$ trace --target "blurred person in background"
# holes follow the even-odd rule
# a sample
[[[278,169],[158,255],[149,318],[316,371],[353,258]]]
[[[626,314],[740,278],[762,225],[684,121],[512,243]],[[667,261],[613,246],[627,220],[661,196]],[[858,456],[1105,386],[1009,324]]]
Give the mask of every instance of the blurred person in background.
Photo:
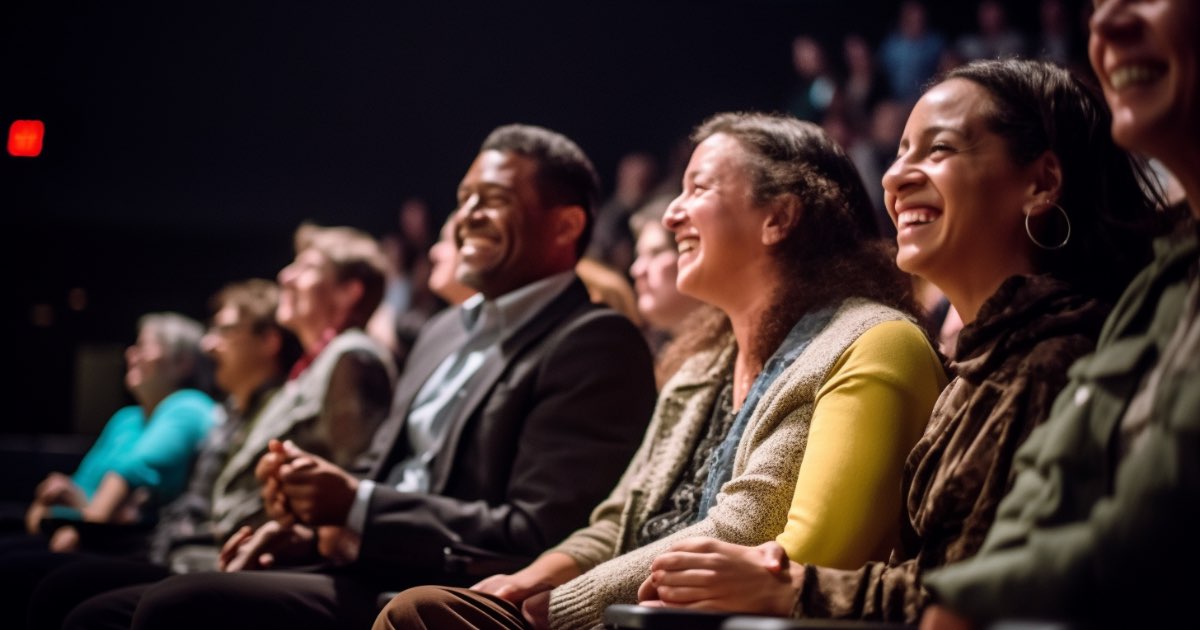
[[[196,458],[186,492],[160,510],[158,522],[147,537],[144,532],[83,528],[79,554],[59,554],[25,561],[16,580],[7,572],[17,567],[8,563],[3,574],[8,587],[0,591],[4,602],[16,609],[29,608],[29,628],[60,628],[64,614],[82,600],[117,587],[154,581],[172,573],[215,570],[219,540],[212,518],[215,479],[233,451],[239,448],[256,419],[279,389],[288,370],[299,356],[299,344],[275,320],[279,289],[273,281],[254,279],[226,285],[211,301],[212,321],[200,344],[213,361],[216,386],[226,394],[223,405],[216,410],[217,421]],[[135,544],[120,544],[140,532]]]
[[[611,197],[597,209],[592,238],[585,257],[598,261],[615,270],[626,271],[633,258],[634,239],[629,230],[628,221],[631,214],[643,203],[658,181],[659,171],[657,162],[653,156],[644,152],[635,152],[624,155],[619,161],[615,181],[615,189]]]
[[[878,51],[880,63],[890,84],[892,96],[906,105],[910,105],[918,99],[925,83],[934,75],[945,44],[944,37],[928,28],[926,5],[916,0],[907,0],[900,5],[897,26],[882,42]]]
[[[455,237],[456,227],[454,214],[451,214],[444,223],[438,239],[429,249],[430,270],[428,284],[430,291],[448,305],[456,306],[461,304],[477,292],[475,289],[463,284],[457,279],[456,272],[459,262],[459,252]]]
[[[636,325],[641,326],[642,320],[637,308],[634,290],[624,274],[618,272],[595,260],[584,257],[577,264],[575,270],[588,291],[592,303],[604,305],[623,315]]]
[[[637,236],[636,257],[630,269],[637,296],[637,309],[643,319],[647,336],[656,359],[656,378],[660,388],[679,366],[677,361],[670,364],[666,361],[665,346],[684,330],[689,316],[704,304],[700,301],[679,291],[676,284],[679,254],[674,235],[662,225],[662,218],[675,195],[669,193],[652,198],[631,217],[631,230]],[[677,360],[685,357],[674,355]]]
[[[399,231],[385,235],[378,243],[387,260],[385,288],[380,304],[365,327],[366,332],[392,350],[396,366],[402,366],[420,328],[441,306],[429,299],[428,282],[430,263],[425,254],[431,246],[428,207],[420,198],[407,199],[400,209],[398,219]]]
[[[869,128],[871,116],[876,105],[888,96],[888,88],[886,81],[873,56],[874,52],[867,40],[857,33],[849,33],[843,39],[842,46],[845,75],[838,87],[834,100],[834,108],[840,110],[856,135],[864,134]]]
[[[304,354],[290,369],[286,383],[260,415],[241,446],[231,456],[215,481],[213,512],[218,538],[223,540],[242,526],[259,524],[266,521],[254,466],[269,447],[279,449],[284,439],[341,465],[348,465],[365,450],[390,407],[395,370],[389,350],[361,330],[382,300],[386,263],[374,238],[350,227],[324,227],[304,223],[295,233],[295,260],[278,273],[280,291],[276,317],[279,324],[297,337]]]
[[[1026,40],[1022,33],[1009,27],[1006,6],[997,0],[983,0],[978,3],[976,13],[976,31],[960,36],[955,46],[962,63],[984,59],[994,59],[1021,56],[1026,53]]]
[[[126,351],[127,370],[124,383],[138,404],[117,410],[72,476],[52,472],[37,488],[34,501],[25,516],[28,533],[38,534],[44,518],[57,515],[86,521],[130,523],[153,517],[156,509],[179,495],[184,489],[194,455],[213,425],[213,401],[205,391],[212,377],[199,345],[204,329],[200,323],[175,313],[152,313],[139,320],[137,342]],[[51,537],[50,549],[69,551],[77,544],[77,533],[65,528]]]
[[[787,111],[797,118],[821,124],[833,101],[836,89],[836,83],[829,70],[824,49],[816,39],[806,34],[794,38],[792,42],[792,62],[794,73],[794,82],[787,103]]]

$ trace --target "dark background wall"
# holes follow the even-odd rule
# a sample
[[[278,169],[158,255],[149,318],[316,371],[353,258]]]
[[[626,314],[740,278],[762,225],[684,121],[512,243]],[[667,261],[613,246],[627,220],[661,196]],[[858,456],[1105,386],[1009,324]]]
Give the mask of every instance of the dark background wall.
[[[836,51],[842,35],[854,30],[877,42],[893,23],[897,2],[741,1],[484,2],[208,3],[9,0],[0,52],[0,122],[37,117],[48,125],[44,155],[33,160],[0,156],[0,224],[5,232],[2,265],[7,272],[3,322],[10,367],[2,381],[7,410],[0,432],[69,432],[77,405],[79,379],[89,377],[79,350],[131,342],[137,316],[151,310],[177,310],[203,319],[208,295],[228,281],[254,276],[271,277],[290,257],[290,232],[300,220],[353,225],[379,234],[395,227],[397,209],[407,197],[425,198],[438,218],[450,210],[456,184],[488,129],[514,120],[550,126],[578,140],[608,181],[620,155],[641,148],[665,157],[667,150],[708,114],[727,109],[780,109],[791,77],[790,41],[797,33],[812,33]],[[971,26],[973,2],[930,2],[932,25],[950,34]],[[1012,2],[1012,22],[1032,27],[1036,2]]]

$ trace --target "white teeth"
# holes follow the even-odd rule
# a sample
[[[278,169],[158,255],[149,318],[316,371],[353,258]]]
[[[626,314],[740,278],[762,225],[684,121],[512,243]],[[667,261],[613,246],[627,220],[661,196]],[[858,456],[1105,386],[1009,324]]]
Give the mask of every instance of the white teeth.
[[[696,240],[692,239],[686,239],[678,242],[677,246],[679,254],[687,253],[696,249],[698,244]]]
[[[1144,84],[1157,80],[1166,72],[1161,68],[1146,65],[1130,64],[1116,68],[1109,75],[1109,81],[1113,88],[1119,90],[1131,85]]]
[[[918,225],[932,222],[938,219],[941,213],[925,210],[905,210],[897,214],[897,225],[902,228],[911,225]]]

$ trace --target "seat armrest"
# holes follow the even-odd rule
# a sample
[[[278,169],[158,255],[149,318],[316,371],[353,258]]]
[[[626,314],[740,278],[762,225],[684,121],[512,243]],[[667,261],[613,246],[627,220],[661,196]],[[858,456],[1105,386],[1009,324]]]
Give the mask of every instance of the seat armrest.
[[[730,618],[721,626],[721,630],[913,630],[916,626],[885,622],[854,620],[810,619],[792,619],[776,617],[739,615]]]
[[[733,615],[730,613],[673,608],[649,607],[617,604],[608,606],[604,613],[603,620],[605,628],[612,630],[720,630],[724,621]]]
[[[444,571],[447,575],[480,579],[502,573],[512,573],[528,565],[535,558],[500,553],[464,544],[457,543],[444,547]]]

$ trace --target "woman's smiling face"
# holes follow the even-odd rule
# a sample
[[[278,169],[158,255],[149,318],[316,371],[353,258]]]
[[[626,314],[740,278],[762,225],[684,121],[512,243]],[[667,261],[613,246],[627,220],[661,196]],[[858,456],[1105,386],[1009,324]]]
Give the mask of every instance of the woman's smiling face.
[[[1200,30],[1200,5],[1194,0],[1096,0],[1090,26],[1089,57],[1113,114],[1112,134],[1115,140],[1124,147],[1157,157],[1170,153],[1177,142],[1195,143],[1200,99],[1197,84],[1200,79],[1200,59],[1195,42]]]
[[[930,89],[916,104],[905,127],[896,159],[883,177],[886,209],[897,228],[897,266],[939,284],[977,277],[989,269],[1011,269],[1013,257],[1029,256],[1024,227],[1024,207],[1034,184],[1030,168],[1016,164],[1003,137],[989,130],[987,117],[994,103],[985,88],[965,79],[950,79]]]
[[[721,307],[724,299],[740,293],[740,283],[746,270],[754,268],[756,261],[766,256],[766,248],[762,241],[762,224],[765,213],[753,203],[753,187],[745,163],[748,158],[744,148],[731,136],[717,133],[702,141],[694,151],[683,179],[683,192],[669,205],[662,224],[673,233],[679,249],[677,286],[681,292]]]

